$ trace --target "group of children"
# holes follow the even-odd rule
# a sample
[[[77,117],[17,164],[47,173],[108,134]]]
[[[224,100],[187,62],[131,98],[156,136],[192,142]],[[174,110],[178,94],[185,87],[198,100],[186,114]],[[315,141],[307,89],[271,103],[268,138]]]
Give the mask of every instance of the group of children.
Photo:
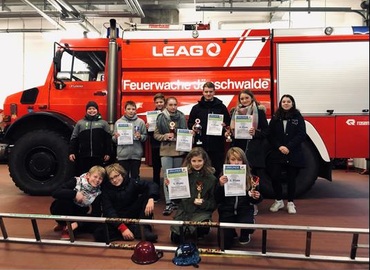
[[[104,167],[97,165],[93,166],[88,172],[78,177],[74,177],[59,188],[53,193],[54,200],[50,208],[51,214],[56,215],[81,216],[116,218],[152,219],[154,210],[154,201],[159,197],[159,189],[156,183],[129,177],[123,167],[118,162]],[[214,175],[214,171],[207,153],[200,147],[194,147],[187,155],[182,166],[187,167],[189,179],[190,198],[176,200],[178,208],[173,220],[183,220],[204,222],[211,221],[213,212],[218,208],[219,222],[254,223],[253,206],[262,200],[260,193],[252,184],[253,177],[247,165],[246,184],[248,191],[246,196],[239,196],[225,197],[224,186],[228,180],[226,176],[221,176],[218,180]],[[72,222],[71,226],[74,233],[85,232],[93,233],[96,241],[103,242],[109,241],[124,240],[128,241],[142,238],[140,227],[136,224],[126,224],[122,222],[108,223],[108,240],[106,234],[106,225],[89,222]],[[248,164],[244,151],[237,147],[232,147],[227,152],[225,164]],[[189,226],[185,228],[183,237],[190,237],[195,235],[200,238],[209,233],[210,228],[202,226]],[[224,229],[224,248],[232,248],[233,240],[237,234],[235,229]],[[61,238],[68,241],[70,237],[65,221],[58,221],[53,231],[61,231]],[[157,241],[158,236],[154,233],[151,226],[144,225],[144,239],[153,242]],[[179,226],[171,226],[171,241],[177,244],[182,241]],[[249,243],[252,230],[241,229],[239,241],[242,245]],[[166,185],[170,184],[167,178]],[[197,188],[201,185],[201,191]],[[105,177],[109,180],[103,181]]]
[[[155,202],[160,198],[160,168],[163,167],[163,186],[166,204],[163,214],[168,215],[176,209],[174,220],[201,222],[211,221],[213,212],[218,209],[219,222],[242,223],[254,224],[257,209],[256,205],[263,200],[258,188],[258,169],[264,168],[265,156],[263,152],[265,138],[269,135],[265,112],[257,103],[252,92],[245,90],[240,92],[237,106],[230,116],[222,102],[214,96],[215,92],[213,83],[206,83],[203,88],[203,96],[200,102],[192,108],[187,124],[184,114],[177,110],[177,100],[174,96],[166,99],[160,93],[154,97],[155,109],[161,111],[158,115],[155,130],[149,134],[152,144],[152,159],[156,161],[153,171],[153,181],[140,181],[140,169],[143,152],[143,144],[148,136],[148,123],[137,117],[135,101],[127,101],[124,108],[124,115],[116,121],[112,136],[98,111],[98,105],[94,102],[89,102],[86,107],[86,116],[78,122],[71,137],[70,160],[74,162],[79,154],[85,153],[79,163],[78,177],[71,179],[52,194],[55,199],[50,208],[53,215],[90,216],[116,218],[152,218]],[[176,150],[175,134],[172,126],[182,129],[189,128],[195,136],[195,126],[200,120],[203,125],[207,124],[207,112],[226,114],[223,125],[226,131],[219,143],[210,143],[214,136],[202,135],[203,144],[192,148],[188,153]],[[105,225],[91,223],[89,227],[81,222],[72,222],[71,227],[73,231],[86,230],[94,233],[96,241],[130,240],[141,238],[144,231],[144,239],[154,242],[159,238],[152,230],[151,226],[146,225],[142,231],[138,225],[119,222],[108,224],[108,240]],[[188,172],[190,197],[185,199],[170,200],[168,194],[169,181],[166,175],[166,169],[186,167]],[[244,164],[246,168],[245,179],[245,192],[236,196],[225,194],[225,184],[230,180],[223,173],[222,164],[240,165]],[[224,139],[235,135],[235,115],[252,115],[252,127],[248,130],[252,139],[239,140],[234,138],[230,149],[224,154]],[[235,229],[220,228],[217,241],[227,249],[232,248],[234,239],[238,238],[241,244],[249,244],[253,230],[241,228],[239,236]],[[188,236],[194,236],[200,238],[209,233],[210,228],[205,226],[171,226],[171,241],[178,244]],[[290,125],[291,116],[300,116],[292,96],[284,96],[278,106],[282,110],[286,98],[289,104],[283,111],[289,111],[292,107],[295,114],[284,114],[284,118],[273,118],[271,122],[280,121],[282,126]],[[110,160],[113,152],[107,137],[117,145],[116,162],[103,168],[103,164]],[[55,231],[62,231],[62,239],[69,239],[68,229],[65,222],[58,221]],[[122,140],[120,127],[131,127],[133,131],[131,141]],[[277,151],[286,157],[294,148],[281,147],[281,142],[276,141]],[[270,209],[274,213],[284,207],[281,198],[281,193],[277,193],[279,198]],[[296,213],[292,194],[289,199],[288,213]],[[300,141],[304,140],[304,125],[293,133],[302,133]],[[95,163],[87,173],[82,173],[80,168],[86,168],[86,164],[91,165]],[[274,168],[276,179],[279,168],[283,163],[279,161]],[[274,183],[273,188],[279,191],[279,183]],[[90,143],[80,143],[89,136]],[[85,162],[90,155],[92,161]],[[290,188],[290,194],[294,193],[294,188]],[[297,168],[292,175],[296,176]],[[299,124],[304,119],[300,117]],[[298,126],[294,120],[294,127]]]

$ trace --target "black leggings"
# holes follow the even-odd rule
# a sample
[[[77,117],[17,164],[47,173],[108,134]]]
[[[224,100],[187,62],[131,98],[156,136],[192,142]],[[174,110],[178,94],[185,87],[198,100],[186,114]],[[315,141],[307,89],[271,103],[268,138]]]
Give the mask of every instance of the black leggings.
[[[153,147],[152,150],[152,159],[153,177],[153,182],[157,184],[160,188],[161,184],[160,181],[161,165],[160,148],[158,147]]]
[[[287,174],[287,197],[288,201],[293,201],[295,196],[296,184],[296,176],[298,175],[299,169],[299,168],[286,165],[287,164],[281,164],[275,163],[270,165],[270,173],[272,184],[273,189],[275,194],[275,200],[279,200],[283,199],[283,190],[281,180],[281,173],[283,169],[285,169]]]
[[[125,170],[127,174],[127,176],[133,179],[138,179],[140,176],[140,174],[141,160],[130,159],[128,160],[119,160],[118,162]]]

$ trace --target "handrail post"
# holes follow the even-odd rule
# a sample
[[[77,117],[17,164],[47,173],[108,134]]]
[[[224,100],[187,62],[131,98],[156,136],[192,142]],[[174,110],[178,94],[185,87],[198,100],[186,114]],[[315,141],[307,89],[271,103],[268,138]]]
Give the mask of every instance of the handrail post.
[[[306,244],[305,255],[306,257],[310,257],[311,249],[312,231],[311,233],[311,231],[307,231],[306,234]]]
[[[69,231],[70,241],[71,243],[75,242],[75,238],[74,233],[72,228],[71,223],[70,221],[65,222],[67,223],[68,233]]]
[[[354,233],[353,235],[351,247],[350,257],[351,259],[355,259],[356,257],[357,249],[358,245],[358,241],[359,235],[358,233]]]
[[[268,230],[264,229],[262,231],[262,254],[266,254],[267,250],[267,231]]]
[[[38,228],[36,219],[31,219],[31,221],[35,237],[36,240],[39,241],[41,240],[41,236]]]
[[[7,239],[8,237],[8,236],[5,226],[4,222],[2,217],[0,217],[0,225],[3,237],[5,238],[3,239]]]
[[[225,250],[224,245],[224,229],[222,228],[218,228],[218,234],[217,234],[219,238],[218,239],[220,245],[220,249],[223,251]]]

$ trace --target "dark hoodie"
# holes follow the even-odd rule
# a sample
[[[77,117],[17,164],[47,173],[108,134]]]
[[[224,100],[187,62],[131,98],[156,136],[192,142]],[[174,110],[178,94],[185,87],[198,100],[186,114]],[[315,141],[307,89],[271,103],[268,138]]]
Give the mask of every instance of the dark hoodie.
[[[229,127],[231,118],[227,108],[220,99],[214,97],[213,101],[205,101],[204,97],[202,97],[198,104],[194,105],[190,113],[188,121],[188,128],[191,129],[195,122],[195,119],[199,118],[201,122],[199,123],[202,127],[201,139],[203,143],[202,147],[208,152],[218,152],[220,148],[224,149],[225,144],[225,140],[224,136],[210,136],[206,135],[207,126],[208,118],[208,114],[221,114],[225,116],[223,122]]]
[[[80,157],[86,158],[87,157],[98,157],[102,158],[106,155],[111,155],[112,151],[111,134],[109,124],[103,119],[99,113],[94,116],[87,115],[82,119],[78,121],[75,127],[71,136],[69,148],[69,154],[74,154]]]

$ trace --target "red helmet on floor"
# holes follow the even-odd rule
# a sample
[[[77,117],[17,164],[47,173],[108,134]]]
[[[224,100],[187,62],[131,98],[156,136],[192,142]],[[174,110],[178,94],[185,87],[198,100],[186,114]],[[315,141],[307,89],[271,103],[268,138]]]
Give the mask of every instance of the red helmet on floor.
[[[146,241],[140,241],[136,246],[134,250],[134,253],[131,258],[134,263],[141,264],[150,264],[155,262],[164,255],[162,251],[156,252],[155,248],[152,242]]]

